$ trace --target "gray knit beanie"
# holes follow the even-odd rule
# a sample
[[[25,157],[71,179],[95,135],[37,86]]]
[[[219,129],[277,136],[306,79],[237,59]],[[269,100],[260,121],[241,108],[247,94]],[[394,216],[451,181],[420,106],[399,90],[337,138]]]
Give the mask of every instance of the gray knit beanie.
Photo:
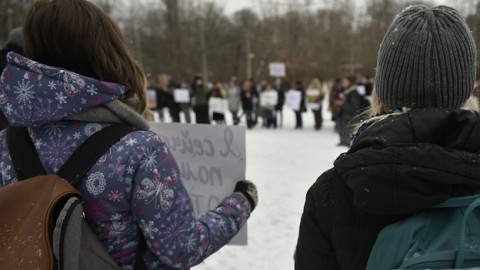
[[[378,53],[377,72],[375,82],[376,93],[381,101],[391,109],[400,107],[419,108],[429,107],[460,108],[473,92],[476,76],[476,47],[471,33],[463,17],[454,9],[446,6],[430,7],[423,5],[416,5],[404,9],[393,21],[385,35]]]

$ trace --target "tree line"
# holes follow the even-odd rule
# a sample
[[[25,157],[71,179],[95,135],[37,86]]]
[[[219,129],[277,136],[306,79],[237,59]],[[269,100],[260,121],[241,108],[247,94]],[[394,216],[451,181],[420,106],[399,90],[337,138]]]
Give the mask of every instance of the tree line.
[[[197,74],[202,74],[210,81],[226,81],[233,76],[241,79],[252,78],[257,80],[269,78],[268,64],[272,62],[282,62],[286,64],[287,77],[293,80],[309,80],[317,76],[321,80],[357,73],[363,73],[371,76],[375,75],[376,55],[384,33],[396,14],[409,5],[421,1],[393,0],[366,0],[364,8],[360,11],[353,0],[334,0],[320,8],[315,8],[314,0],[285,0],[277,1],[259,0],[255,10],[249,8],[241,10],[231,15],[226,15],[221,5],[216,2],[208,2],[200,0],[149,0],[125,2],[110,0],[95,0],[94,2],[111,15],[121,28],[137,58],[147,73],[152,76],[161,73],[170,74],[174,79],[189,81]],[[0,2],[0,41],[5,41],[11,28],[20,26],[32,0],[8,0]],[[480,48],[480,0],[456,0],[449,4],[464,14],[472,30],[478,47]]]

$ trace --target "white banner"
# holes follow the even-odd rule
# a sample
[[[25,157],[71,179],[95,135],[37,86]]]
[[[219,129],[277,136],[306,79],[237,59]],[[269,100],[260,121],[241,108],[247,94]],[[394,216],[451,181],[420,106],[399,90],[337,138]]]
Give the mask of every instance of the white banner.
[[[300,110],[302,95],[300,91],[292,89],[292,90],[287,91],[285,95],[285,105],[290,108],[296,111]]]
[[[232,194],[237,181],[245,179],[246,161],[245,126],[207,125],[198,125],[171,123],[150,123],[151,130],[163,138],[176,160],[179,167],[181,179],[190,197],[197,218],[216,207],[225,197]],[[235,237],[231,240],[230,244],[239,245],[247,245],[247,226],[245,225]]]
[[[260,93],[260,106],[263,107],[267,107],[276,106],[278,102],[278,93],[274,90],[272,91],[264,91]]]
[[[312,110],[318,110],[320,107],[320,103],[321,93],[320,89],[308,89],[306,90],[307,106]]]
[[[358,93],[362,96],[365,96],[366,94],[366,87],[363,85],[358,85],[357,88]]]
[[[209,109],[214,112],[221,113],[225,113],[225,112],[228,108],[228,101],[225,99],[215,97],[211,97],[209,100]]]
[[[189,103],[190,101],[190,93],[189,89],[175,89],[173,93],[174,95],[174,101],[177,103]]]
[[[286,75],[286,71],[285,64],[280,62],[274,62],[269,64],[269,73],[271,77],[285,77]]]

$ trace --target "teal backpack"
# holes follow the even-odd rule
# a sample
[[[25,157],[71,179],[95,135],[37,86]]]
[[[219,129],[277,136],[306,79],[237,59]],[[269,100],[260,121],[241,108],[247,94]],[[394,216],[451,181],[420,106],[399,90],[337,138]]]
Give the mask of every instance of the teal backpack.
[[[454,269],[471,268],[480,266],[480,209],[475,210],[480,204],[480,195],[452,198],[435,206],[427,208],[416,214],[399,222],[387,226],[379,234],[370,255],[366,270],[409,269]]]

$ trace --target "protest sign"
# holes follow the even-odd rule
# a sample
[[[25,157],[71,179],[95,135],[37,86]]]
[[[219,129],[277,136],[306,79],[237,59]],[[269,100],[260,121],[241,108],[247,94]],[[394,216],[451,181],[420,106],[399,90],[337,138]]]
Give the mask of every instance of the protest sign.
[[[148,89],[147,102],[147,108],[150,109],[156,109],[157,105],[157,93],[155,89]]]
[[[245,179],[246,163],[245,127],[241,126],[211,125],[196,125],[169,123],[150,123],[151,130],[163,138],[176,160],[179,168],[182,181],[189,195],[197,218],[208,211],[215,208],[225,197],[232,194],[237,181]],[[247,245],[247,226],[245,225],[229,244],[242,245]]]
[[[278,99],[278,93],[274,90],[270,91],[265,91],[261,92],[260,97],[260,106],[263,107],[272,107],[277,105]]]
[[[215,97],[211,97],[209,100],[209,107],[211,111],[224,114],[227,109],[228,107],[228,101],[225,99]]]
[[[321,92],[320,89],[308,89],[306,90],[307,106],[312,110],[318,110],[320,107]]]
[[[300,109],[301,102],[302,96],[301,92],[297,90],[292,89],[292,90],[287,91],[285,95],[285,105],[290,108],[297,111]]]
[[[280,62],[271,62],[273,63],[269,63],[269,73],[271,77],[285,77],[286,75],[286,71],[285,64]]]
[[[357,88],[358,93],[362,96],[365,96],[366,94],[366,87],[363,85],[358,85]]]
[[[190,94],[189,89],[175,89],[173,93],[174,93],[174,101],[177,103],[189,103],[190,101]]]

